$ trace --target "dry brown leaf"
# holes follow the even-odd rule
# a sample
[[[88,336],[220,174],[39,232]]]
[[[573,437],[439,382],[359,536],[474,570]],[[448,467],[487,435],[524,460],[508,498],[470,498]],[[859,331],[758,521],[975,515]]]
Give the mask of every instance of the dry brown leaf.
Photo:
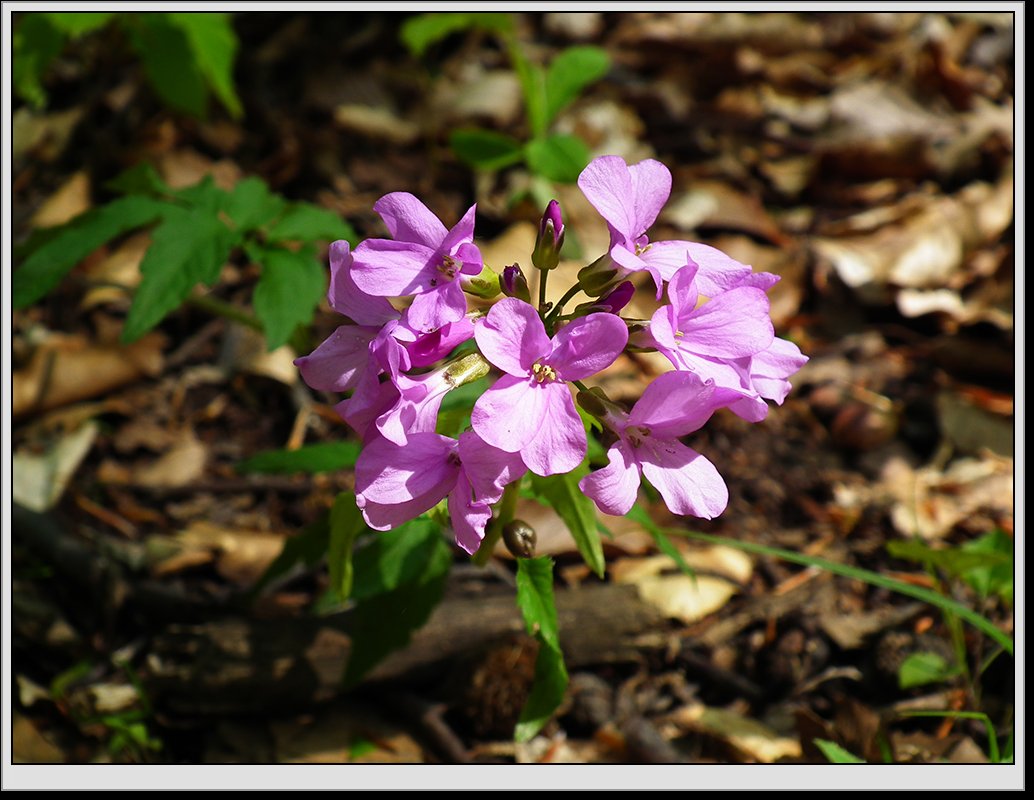
[[[176,439],[172,447],[155,462],[146,466],[135,469],[132,473],[131,482],[137,485],[160,488],[183,486],[200,480],[204,473],[205,464],[207,460],[207,447],[189,431],[182,431]]]
[[[12,412],[15,417],[31,412],[48,410],[77,401],[99,396],[145,376],[154,377],[162,371],[164,361],[162,351],[167,339],[159,332],[153,332],[128,346],[91,344],[82,337],[53,334],[36,350],[27,366],[14,372],[12,384]]]
[[[98,262],[91,264],[84,272],[88,281],[103,284],[118,284],[93,286],[86,292],[81,302],[81,307],[86,309],[109,302],[128,304],[130,298],[126,290],[138,286],[142,278],[139,268],[141,262],[151,243],[150,233],[145,231],[135,234],[127,239],[114,251]]]
[[[90,192],[91,192],[90,178],[85,170],[80,170],[74,174],[38,208],[31,219],[31,224],[38,228],[54,227],[65,223],[88,210],[91,206]]]
[[[415,124],[399,116],[385,106],[373,106],[357,104],[343,104],[334,109],[334,121],[340,127],[374,140],[385,140],[397,145],[403,146],[412,144],[420,137],[420,128]]]
[[[43,764],[58,764],[65,763],[65,756],[62,750],[41,734],[34,724],[26,717],[14,709],[11,732],[12,754],[13,763],[20,764],[38,763]]]
[[[35,113],[27,106],[23,106],[12,114],[12,148],[13,160],[17,162],[23,156],[31,153],[33,158],[48,163],[57,159],[63,152],[85,110],[85,106],[77,106],[65,111],[46,114]]]
[[[375,709],[357,701],[318,711],[315,718],[272,723],[271,727],[278,763],[424,763],[423,751],[419,744],[396,724]],[[368,747],[356,748],[360,743]]]
[[[299,380],[298,368],[294,366],[295,352],[290,346],[284,345],[271,352],[267,350],[265,338],[261,333],[251,328],[234,323],[229,325],[219,357],[219,365],[226,373],[242,372],[267,377],[289,386],[297,384]]]
[[[156,165],[162,179],[173,189],[180,189],[195,185],[210,174],[218,188],[229,191],[242,178],[242,170],[233,160],[225,159],[216,162],[192,149],[179,149],[165,152],[160,155]]]
[[[781,736],[761,722],[746,717],[732,710],[710,707],[700,704],[691,704],[683,707],[667,718],[681,729],[703,733],[728,743],[747,758],[760,763],[774,763],[782,759],[800,759],[802,753],[800,742],[795,738]]]
[[[37,512],[46,511],[57,503],[75,471],[89,452],[99,430],[98,424],[91,420],[72,431],[58,437],[45,452],[39,455],[24,451],[16,452],[12,458],[12,499],[23,506]]]
[[[522,97],[519,81],[511,70],[489,70],[483,72],[479,71],[472,79],[459,83],[449,76],[440,80],[435,84],[433,103],[434,107],[443,111],[449,120],[491,120],[495,127],[505,130],[517,120],[522,108]]]
[[[764,238],[775,244],[786,244],[787,238],[771,218],[756,196],[744,193],[721,181],[697,179],[692,181],[688,190],[674,195],[665,206],[660,216],[661,220],[687,232],[703,227],[712,227],[740,231]]]
[[[253,585],[280,553],[284,543],[284,535],[261,531],[241,530],[217,526],[204,521],[196,521],[177,536],[177,541],[186,548],[204,549],[215,553],[217,572],[227,580],[241,587]]]

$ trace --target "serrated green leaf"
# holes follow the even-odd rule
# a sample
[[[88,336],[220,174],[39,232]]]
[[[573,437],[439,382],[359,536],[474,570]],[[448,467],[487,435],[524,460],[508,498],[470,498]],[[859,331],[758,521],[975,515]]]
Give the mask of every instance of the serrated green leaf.
[[[545,477],[531,475],[530,487],[537,499],[555,510],[567,526],[585,562],[600,578],[604,577],[605,563],[598,529],[596,523],[596,512],[594,503],[578,488],[578,481],[588,473],[588,465],[584,463],[570,473]]]
[[[357,442],[344,441],[311,444],[292,450],[274,450],[262,452],[237,464],[236,469],[240,474],[257,474],[317,473],[340,470],[355,466],[361,448]]]
[[[22,18],[13,32],[12,41],[13,58],[11,72],[13,86],[18,95],[37,110],[46,104],[47,95],[41,82],[46,69],[63,48],[65,37],[52,23],[45,14],[29,13]]]
[[[168,213],[177,210],[175,206],[145,197],[125,197],[81,215],[55,231],[12,275],[12,300],[15,308],[20,308],[32,304],[52,290],[72,268],[99,247],[119,235],[151,223]]]
[[[228,193],[216,185],[211,174],[207,174],[198,183],[173,191],[174,196],[192,206],[208,211],[214,216],[225,207],[228,201]]]
[[[179,28],[169,23],[167,14],[140,14],[136,19],[140,23],[132,26],[130,38],[134,48],[140,57],[149,80],[161,99],[174,110],[184,112],[200,119],[206,116],[207,91],[204,77],[196,61],[187,35]]]
[[[191,13],[177,12],[167,14],[169,22],[184,33],[198,68],[222,104],[235,119],[243,114],[241,103],[236,93],[233,76],[233,66],[239,44],[227,13]]]
[[[154,231],[151,244],[140,265],[142,278],[126,320],[122,336],[123,342],[132,342],[154,327],[169,313],[183,302],[198,283],[210,285],[217,280],[221,268],[228,258],[234,242],[234,233],[206,208],[185,209],[171,206],[164,214],[163,222]]]
[[[565,50],[558,55],[549,66],[545,76],[546,114],[547,125],[552,122],[560,111],[575,99],[584,88],[606,75],[610,66],[610,61],[606,51],[601,48],[592,46],[577,46]]]
[[[385,536],[409,527],[411,536],[421,546],[407,549],[403,563],[409,566],[403,573],[398,570],[397,549],[384,553],[384,558],[370,559],[372,545],[357,552],[354,558],[354,579],[352,595],[357,601],[348,631],[353,643],[344,679],[346,687],[354,686],[366,672],[387,655],[407,644],[413,631],[424,624],[442,597],[452,559],[449,549],[442,538],[440,528],[428,520],[416,520],[393,531],[379,535],[375,543]],[[370,594],[365,592],[372,587],[388,589]],[[400,581],[402,575],[412,576],[410,580]],[[371,580],[368,576],[379,571]]]
[[[834,742],[822,739],[813,739],[815,745],[829,762],[835,764],[862,764],[867,763],[862,759],[854,755]]]
[[[517,573],[516,577],[517,603],[522,613],[528,634],[540,634],[546,643],[554,647],[559,647],[559,631],[553,589],[553,561],[548,555],[535,558],[525,558],[517,559]]]
[[[254,596],[273,581],[285,575],[297,565],[314,566],[327,553],[330,533],[329,522],[329,514],[325,514],[317,521],[307,526],[298,534],[286,539],[281,551],[259,579],[251,590],[251,595]]]
[[[901,665],[898,672],[898,680],[900,689],[907,689],[932,683],[947,681],[959,674],[958,668],[950,664],[939,654],[932,652],[917,652],[909,655]]]
[[[266,183],[260,178],[252,176],[238,182],[226,198],[223,207],[240,232],[250,231],[263,227],[283,213],[286,202],[281,196],[272,193]]]
[[[421,57],[430,46],[454,33],[477,27],[482,29],[506,32],[512,28],[512,22],[508,14],[478,13],[431,13],[408,18],[403,24],[400,33],[400,37],[403,43],[415,57]]]
[[[312,319],[315,308],[326,291],[325,270],[315,257],[313,250],[309,247],[297,252],[279,248],[272,248],[262,251],[260,259],[262,273],[253,294],[253,304],[256,315],[262,321],[269,350],[273,350],[285,343],[298,325],[308,324]]]
[[[514,735],[517,741],[528,741],[545,725],[563,700],[568,678],[559,642],[559,631],[553,589],[553,560],[547,556],[531,559],[518,559],[517,584],[517,602],[529,633],[534,634],[540,645],[536,663],[532,690],[522,710]]]
[[[368,529],[357,505],[355,495],[351,492],[342,492],[336,498],[329,517],[330,535],[328,554],[329,580],[330,588],[337,593],[338,597],[344,599],[350,597],[353,581],[353,569],[352,550],[357,537]]]
[[[114,16],[114,12],[50,12],[45,14],[53,26],[67,35],[73,37],[81,36],[103,27]]]
[[[528,165],[535,172],[545,177],[560,183],[574,183],[589,161],[589,148],[579,137],[569,134],[554,134],[546,137],[535,139],[526,144],[525,154]]]
[[[358,237],[351,225],[330,210],[306,203],[295,203],[290,206],[284,214],[267,232],[267,241],[272,242],[294,241],[311,242],[317,240],[325,240],[329,241],[345,239],[354,247],[358,241]]]
[[[461,129],[451,132],[449,139],[451,147],[459,159],[478,169],[489,170],[498,170],[519,162],[523,159],[523,151],[521,143],[512,137],[492,131],[480,129]]]
[[[351,596],[359,602],[394,590],[403,585],[417,580],[439,549],[448,549],[442,538],[440,525],[426,518],[418,518],[389,531],[380,533],[367,545],[358,550],[354,555],[355,578]]]
[[[153,195],[159,197],[164,197],[176,195],[163,180],[151,164],[143,162],[125,170],[105,184],[105,189],[126,195]]]

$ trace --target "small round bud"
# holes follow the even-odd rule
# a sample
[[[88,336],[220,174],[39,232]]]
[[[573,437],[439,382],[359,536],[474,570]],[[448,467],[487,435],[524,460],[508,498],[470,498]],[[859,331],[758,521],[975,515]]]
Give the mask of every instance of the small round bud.
[[[504,526],[502,536],[504,542],[511,554],[518,558],[530,558],[534,556],[537,538],[535,530],[527,523],[522,520],[515,519]]]

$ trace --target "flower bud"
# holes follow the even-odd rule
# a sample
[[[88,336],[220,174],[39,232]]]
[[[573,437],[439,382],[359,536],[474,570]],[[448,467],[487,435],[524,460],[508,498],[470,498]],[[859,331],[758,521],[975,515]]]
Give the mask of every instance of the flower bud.
[[[591,297],[598,297],[604,294],[615,285],[620,276],[619,269],[612,260],[609,254],[605,254],[591,264],[581,269],[578,274],[578,281],[584,293]]]
[[[501,287],[503,294],[509,297],[515,297],[525,302],[531,303],[530,289],[526,278],[519,265],[515,263],[512,265],[504,268],[501,280]]]
[[[587,391],[579,391],[576,397],[577,404],[587,413],[612,427],[608,422],[616,420],[624,414],[624,410],[608,398],[604,391],[599,387],[592,387]]]
[[[530,558],[534,556],[537,538],[535,530],[527,523],[522,520],[515,519],[504,526],[502,534],[504,543],[512,555],[518,558]]]
[[[617,314],[629,303],[633,296],[635,291],[635,285],[630,281],[624,281],[607,294],[599,299],[596,304],[602,307],[606,312]]]
[[[564,241],[565,228],[563,221],[559,204],[555,199],[550,201],[540,223],[540,229],[533,253],[532,260],[535,267],[541,270],[551,270],[558,265],[560,251]]]
[[[470,383],[488,374],[490,370],[490,365],[480,353],[471,353],[448,364],[443,368],[445,381],[453,388]]]
[[[476,276],[468,278],[463,281],[463,290],[467,293],[485,299],[492,299],[500,293],[500,278],[493,270],[484,264],[482,271]]]

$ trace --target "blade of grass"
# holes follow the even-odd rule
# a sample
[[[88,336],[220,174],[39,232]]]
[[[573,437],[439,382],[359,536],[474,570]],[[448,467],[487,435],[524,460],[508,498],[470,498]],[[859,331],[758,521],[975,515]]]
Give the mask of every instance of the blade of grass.
[[[749,542],[743,542],[730,538],[671,528],[666,528],[667,533],[686,537],[715,544],[725,545],[751,553],[778,558],[794,563],[819,568],[840,576],[854,579],[926,602],[965,621],[988,636],[1003,647],[1011,656],[1014,652],[1013,640],[989,620],[963,605],[926,588],[911,585],[868,570],[790,551]]]
[[[936,711],[919,710],[915,711],[902,711],[898,714],[903,717],[928,717],[962,719],[975,719],[983,722],[987,730],[989,755],[991,762],[995,764],[1001,763],[1001,758],[994,726],[987,714],[973,711]]]

